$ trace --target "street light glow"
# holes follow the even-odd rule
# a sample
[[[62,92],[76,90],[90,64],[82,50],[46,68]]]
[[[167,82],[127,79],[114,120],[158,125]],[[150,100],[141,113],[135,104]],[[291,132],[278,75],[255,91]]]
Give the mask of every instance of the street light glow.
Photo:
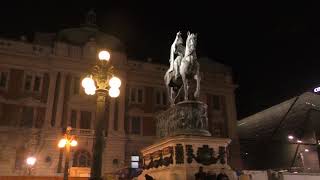
[[[297,140],[297,143],[302,143],[302,141],[301,140]]]
[[[67,145],[67,140],[63,138],[63,139],[60,140],[58,144],[58,147],[61,148],[65,147],[66,143]]]
[[[94,95],[96,90],[96,88],[93,84],[92,86],[90,86],[86,88],[85,89],[85,93],[88,95]]]
[[[109,63],[110,57],[110,53],[104,50],[99,52],[98,56],[99,60],[94,67],[91,72],[93,75],[89,79],[83,80],[83,86],[86,94],[91,95],[95,94],[97,90],[97,107],[96,113],[98,114],[97,123],[95,129],[93,153],[96,157],[93,160],[91,164],[91,172],[90,172],[92,179],[100,179],[101,173],[102,163],[103,162],[99,160],[102,158],[102,153],[104,148],[103,143],[104,143],[101,138],[99,138],[100,134],[104,131],[104,128],[98,125],[105,120],[102,115],[104,112],[97,110],[100,109],[105,109],[107,92],[111,98],[115,98],[119,96],[120,92],[121,80],[118,78],[113,76],[113,67],[111,63]],[[75,142],[71,142],[71,146],[78,144]],[[68,174],[66,169],[65,174]],[[103,103],[98,103],[98,102],[105,102]],[[67,175],[64,176],[67,177]],[[67,180],[67,178],[64,179]]]
[[[115,77],[112,77],[109,81],[109,86],[112,88],[119,88],[121,85],[121,80],[117,77],[113,76]]]
[[[82,87],[85,88],[91,87],[94,86],[94,81],[91,77],[87,77],[83,79],[82,82]]]
[[[288,137],[289,140],[293,140],[294,138],[294,136],[290,135]]]
[[[100,51],[98,56],[100,60],[105,61],[103,60],[108,61],[110,60],[110,53],[108,51],[102,50],[104,51]]]
[[[109,96],[113,98],[115,98],[119,96],[120,92],[121,91],[117,88],[113,88],[113,87],[109,89]]]
[[[26,160],[27,165],[32,166],[35,164],[36,160],[36,158],[34,157],[28,157]]]
[[[303,151],[308,152],[309,152],[309,149],[306,149]]]
[[[77,146],[78,142],[77,141],[73,139],[70,144],[72,147]]]

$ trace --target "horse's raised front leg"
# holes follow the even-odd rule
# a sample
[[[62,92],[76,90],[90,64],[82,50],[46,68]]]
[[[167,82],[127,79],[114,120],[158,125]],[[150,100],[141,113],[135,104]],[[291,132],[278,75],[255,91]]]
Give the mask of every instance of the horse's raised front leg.
[[[182,76],[184,88],[184,100],[188,100],[188,94],[189,88],[189,84],[188,80],[185,76],[185,75]]]
[[[168,99],[171,105],[173,104],[172,99],[172,95],[171,91],[172,91],[168,84],[166,84],[167,94]]]
[[[197,99],[199,98],[200,94],[200,83],[201,79],[199,71],[199,69],[194,77],[194,79],[195,79],[197,84],[195,93],[194,94],[194,98]]]

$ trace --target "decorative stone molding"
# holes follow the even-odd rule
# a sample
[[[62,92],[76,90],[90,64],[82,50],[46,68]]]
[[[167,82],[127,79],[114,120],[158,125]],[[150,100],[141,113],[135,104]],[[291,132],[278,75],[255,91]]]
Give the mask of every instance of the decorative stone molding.
[[[208,131],[207,105],[201,102],[197,101],[183,101],[173,106],[166,111],[160,113],[156,116],[157,120],[157,137],[164,137],[176,135],[193,135],[212,136]]]
[[[170,146],[154,152],[150,154],[143,156],[143,169],[157,168],[163,166],[168,166],[171,164],[173,164],[173,148],[174,147]],[[181,152],[182,154],[183,157],[183,148]],[[180,143],[180,146],[182,147]]]
[[[193,158],[197,163],[204,165],[208,165],[215,164],[219,162],[221,163],[219,164],[225,164],[225,147],[221,146],[219,147],[219,151],[217,156],[213,148],[210,148],[209,145],[203,145],[202,147],[198,147],[197,151],[197,155],[194,155],[192,145],[186,145],[187,162],[189,163],[189,164],[193,162]]]

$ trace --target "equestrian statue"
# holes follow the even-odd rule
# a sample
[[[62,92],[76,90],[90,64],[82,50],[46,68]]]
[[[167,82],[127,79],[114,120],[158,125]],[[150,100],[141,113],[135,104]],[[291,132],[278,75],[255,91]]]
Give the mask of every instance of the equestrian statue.
[[[184,101],[191,100],[198,100],[200,93],[200,81],[201,79],[199,71],[200,67],[199,63],[197,61],[196,49],[197,39],[197,35],[189,32],[187,34],[187,38],[185,47],[183,44],[183,39],[180,32],[178,32],[170,50],[170,57],[169,61],[171,65],[165,74],[164,79],[169,99],[171,105],[174,105],[178,96],[183,88],[184,96]],[[192,80],[196,80],[196,88],[192,95],[190,91],[190,84]]]

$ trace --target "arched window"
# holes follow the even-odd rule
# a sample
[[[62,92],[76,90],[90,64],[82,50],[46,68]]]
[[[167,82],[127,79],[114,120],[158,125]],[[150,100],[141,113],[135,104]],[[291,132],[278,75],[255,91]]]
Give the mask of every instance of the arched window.
[[[16,170],[20,170],[25,162],[27,156],[26,155],[26,149],[22,147],[20,149],[19,147],[16,151],[15,167]]]
[[[79,150],[75,152],[73,162],[73,167],[90,167],[91,161],[91,157],[89,152],[85,150]]]

